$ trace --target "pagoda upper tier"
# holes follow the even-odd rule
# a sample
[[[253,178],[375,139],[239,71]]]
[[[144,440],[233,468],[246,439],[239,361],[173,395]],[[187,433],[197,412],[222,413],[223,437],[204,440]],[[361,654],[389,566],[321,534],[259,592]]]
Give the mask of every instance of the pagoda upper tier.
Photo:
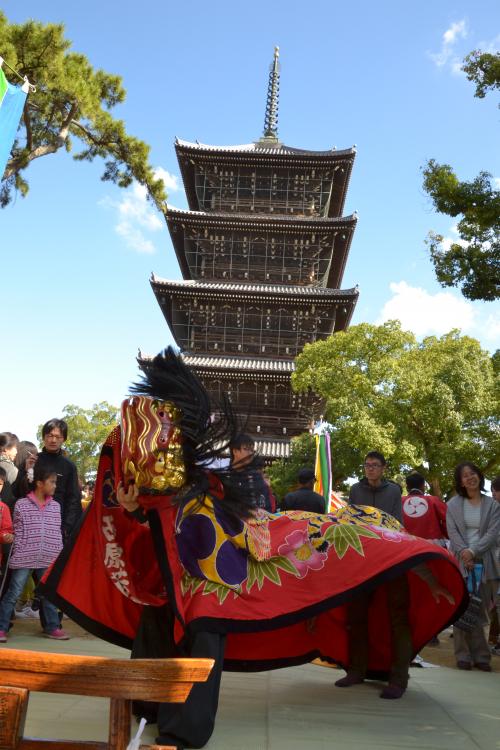
[[[255,357],[292,359],[298,355],[306,343],[327,337],[336,331],[345,329],[348,325],[358,297],[358,289],[341,290],[310,286],[288,286],[241,283],[194,281],[174,281],[162,279],[152,275],[151,284],[166,320],[179,347],[189,353],[240,355]]]
[[[357,220],[356,215],[341,218],[297,217],[292,221],[287,217],[265,214],[227,214],[208,212],[183,211],[170,208],[167,214],[167,222],[182,274],[185,279],[211,280],[304,285],[339,288]]]
[[[346,194],[356,152],[355,146],[347,150],[310,151],[289,147],[277,141],[262,139],[254,143],[236,146],[212,146],[176,139],[175,146],[190,210],[222,213],[279,214],[295,217],[342,217]]]

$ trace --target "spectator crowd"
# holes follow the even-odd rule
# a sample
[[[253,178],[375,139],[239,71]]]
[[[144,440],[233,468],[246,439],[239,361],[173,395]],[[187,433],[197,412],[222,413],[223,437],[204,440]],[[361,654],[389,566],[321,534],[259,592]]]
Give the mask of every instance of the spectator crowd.
[[[0,433],[0,537],[2,564],[0,610],[0,643],[5,643],[14,617],[39,616],[44,635],[55,640],[67,640],[68,636],[61,626],[62,614],[48,599],[33,597],[33,588],[56,558],[82,514],[81,493],[76,466],[64,453],[62,448],[67,436],[67,425],[63,420],[51,419],[42,426],[43,449],[39,452],[34,444],[28,441],[21,441],[11,432]],[[18,601],[25,604],[16,614],[15,608]]]

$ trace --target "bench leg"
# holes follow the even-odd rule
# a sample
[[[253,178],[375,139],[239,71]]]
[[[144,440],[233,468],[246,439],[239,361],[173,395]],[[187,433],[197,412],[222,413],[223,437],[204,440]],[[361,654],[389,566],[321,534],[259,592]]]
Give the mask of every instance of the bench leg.
[[[109,730],[109,750],[125,750],[130,740],[131,704],[130,700],[111,698],[110,703]]]
[[[29,690],[24,688],[12,687],[0,687],[0,750],[15,750],[23,736],[29,696]]]

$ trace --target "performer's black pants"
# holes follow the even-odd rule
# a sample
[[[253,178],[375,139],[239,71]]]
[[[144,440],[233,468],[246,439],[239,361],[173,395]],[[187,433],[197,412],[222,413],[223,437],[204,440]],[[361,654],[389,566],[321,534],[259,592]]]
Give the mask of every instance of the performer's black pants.
[[[159,608],[155,607],[145,607],[132,652],[132,658],[165,658],[180,657],[209,658],[214,659],[214,666],[206,683],[195,683],[185,703],[158,703],[134,702],[134,714],[152,721],[156,718],[159,734],[156,743],[192,748],[202,748],[208,741],[213,731],[218,704],[220,684],[224,658],[225,636],[216,633],[204,632],[191,634],[181,650],[176,647],[173,638],[173,613],[169,606]]]
[[[212,658],[215,662],[211,673],[206,683],[195,683],[185,703],[181,704],[163,703],[159,704],[157,721],[159,734],[156,740],[158,744],[173,744],[180,741],[181,745],[191,748],[201,748],[207,743],[213,732],[218,705],[220,685],[224,656],[225,636],[216,633],[203,632],[194,634],[192,638],[189,650],[189,656],[195,658]]]
[[[411,632],[408,617],[409,603],[409,590],[406,574],[396,578],[386,584],[387,594],[387,602],[391,631],[391,647],[392,655],[389,682],[407,688],[409,668],[412,656],[412,643]],[[348,606],[349,644],[350,655],[349,660],[349,671],[356,672],[362,677],[366,675],[369,655],[368,651],[369,647],[368,614],[372,593],[357,596]]]

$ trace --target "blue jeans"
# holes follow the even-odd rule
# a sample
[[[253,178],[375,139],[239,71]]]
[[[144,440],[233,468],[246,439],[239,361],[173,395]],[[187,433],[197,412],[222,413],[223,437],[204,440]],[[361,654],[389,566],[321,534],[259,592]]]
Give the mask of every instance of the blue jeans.
[[[10,619],[15,607],[16,602],[23,590],[29,576],[33,571],[40,579],[46,569],[42,568],[35,569],[27,568],[11,569],[11,576],[9,586],[0,603],[0,630],[5,632],[9,631]],[[46,633],[60,628],[60,622],[57,608],[44,597],[41,600],[41,607],[44,618],[45,625],[44,629]]]

